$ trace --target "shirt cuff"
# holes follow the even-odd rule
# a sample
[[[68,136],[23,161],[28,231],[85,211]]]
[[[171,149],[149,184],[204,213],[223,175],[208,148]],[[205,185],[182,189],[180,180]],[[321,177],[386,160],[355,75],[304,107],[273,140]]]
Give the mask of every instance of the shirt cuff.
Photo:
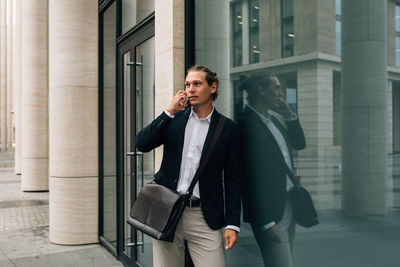
[[[293,113],[294,116],[291,118],[285,118],[286,121],[294,121],[298,119],[297,114]]]
[[[173,118],[176,116],[171,114],[166,110],[164,110],[164,113],[169,116],[169,117],[173,119]],[[296,116],[296,118],[297,118],[297,117]]]
[[[229,229],[234,230],[239,233],[240,232],[240,228],[236,226],[231,225],[227,225],[225,229]]]
[[[271,222],[262,226],[261,229],[263,231],[267,230],[276,224],[275,223],[274,221]]]

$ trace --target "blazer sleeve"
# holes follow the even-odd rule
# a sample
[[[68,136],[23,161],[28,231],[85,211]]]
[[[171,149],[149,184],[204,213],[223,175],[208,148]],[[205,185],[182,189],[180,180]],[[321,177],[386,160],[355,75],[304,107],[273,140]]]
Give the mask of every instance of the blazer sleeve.
[[[148,152],[157,147],[163,144],[164,140],[164,134],[168,126],[172,120],[164,111],[163,113],[154,120],[147,126],[144,128],[137,134],[135,143],[138,150],[144,152]]]
[[[246,191],[244,193],[247,197],[249,202],[247,207],[252,215],[252,222],[256,225],[261,226],[274,221],[273,216],[273,212],[269,207],[271,203],[271,196],[266,196],[266,190],[272,186],[268,182],[268,176],[271,175],[270,170],[270,164],[275,164],[265,160],[266,156],[271,151],[266,151],[262,145],[265,141],[262,134],[258,131],[256,131],[256,127],[248,125],[250,127],[244,131],[246,131],[246,148],[243,154],[247,158],[243,159],[246,166],[244,176],[245,174],[244,187]]]
[[[225,201],[226,225],[232,225],[240,227],[241,198],[241,187],[240,180],[241,182],[240,174],[241,176],[240,161],[240,137],[238,128],[235,123],[228,146],[229,147],[224,168],[224,175],[225,197]]]
[[[297,119],[293,121],[286,121],[287,129],[287,133],[291,144],[293,149],[300,150],[305,148],[306,146],[306,142],[303,130],[300,124],[299,119]]]

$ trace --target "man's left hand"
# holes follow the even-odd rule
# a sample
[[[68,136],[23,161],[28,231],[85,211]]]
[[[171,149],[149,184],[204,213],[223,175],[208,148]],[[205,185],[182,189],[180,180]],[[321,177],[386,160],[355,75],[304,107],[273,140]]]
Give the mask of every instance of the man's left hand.
[[[294,117],[294,113],[292,112],[290,107],[288,103],[282,98],[277,98],[277,105],[275,106],[270,109],[277,113],[281,115],[285,118],[288,119],[288,118],[292,118]]]
[[[238,242],[238,238],[237,231],[236,231],[232,229],[226,229],[224,233],[225,241],[225,249],[232,249],[237,242]]]

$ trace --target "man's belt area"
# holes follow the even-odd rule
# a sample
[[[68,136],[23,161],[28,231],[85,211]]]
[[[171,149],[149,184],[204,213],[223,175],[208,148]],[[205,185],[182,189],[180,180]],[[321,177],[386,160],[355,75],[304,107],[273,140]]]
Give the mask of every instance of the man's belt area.
[[[198,200],[197,198],[195,199],[189,199],[187,203],[186,202],[186,206],[191,207],[199,207],[201,206],[201,202],[199,198]]]

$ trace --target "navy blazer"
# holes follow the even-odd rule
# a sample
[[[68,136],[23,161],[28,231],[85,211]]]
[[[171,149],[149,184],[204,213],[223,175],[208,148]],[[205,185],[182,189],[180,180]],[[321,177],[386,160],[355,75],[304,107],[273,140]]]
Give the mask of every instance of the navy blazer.
[[[241,134],[243,173],[242,189],[244,212],[244,221],[252,223],[256,225],[261,226],[274,221],[278,223],[282,218],[287,197],[286,186],[286,178],[287,170],[285,161],[279,146],[269,129],[254,111],[247,107],[241,116],[238,121]],[[303,131],[298,120],[290,121],[286,121],[287,129],[282,126],[276,118],[272,116],[271,119],[283,135],[288,147],[293,162],[292,149],[303,149],[306,145]]]
[[[205,220],[211,229],[217,230],[226,225],[240,226],[241,197],[240,196],[240,140],[239,131],[236,123],[227,118],[224,125],[221,135],[210,157],[204,172],[199,179],[199,186],[201,205]],[[173,119],[163,112],[149,125],[140,131],[136,138],[136,146],[139,151],[148,152],[157,147],[163,144],[163,156],[160,170],[154,175],[156,182],[174,190],[176,190],[179,177],[186,124],[192,109],[189,107],[184,110],[177,113]],[[211,117],[210,126],[207,134],[202,152],[202,158],[213,138],[219,118],[223,116],[215,110]]]

